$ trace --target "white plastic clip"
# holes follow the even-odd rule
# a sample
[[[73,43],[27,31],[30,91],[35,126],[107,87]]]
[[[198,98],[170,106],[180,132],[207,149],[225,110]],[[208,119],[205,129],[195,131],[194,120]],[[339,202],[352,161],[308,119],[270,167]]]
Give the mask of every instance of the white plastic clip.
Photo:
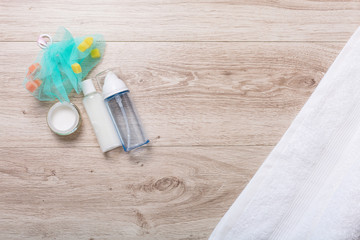
[[[41,34],[43,35],[40,35],[37,41],[38,46],[42,49],[43,49],[47,48],[49,44],[52,44],[52,39],[50,35],[46,34]]]

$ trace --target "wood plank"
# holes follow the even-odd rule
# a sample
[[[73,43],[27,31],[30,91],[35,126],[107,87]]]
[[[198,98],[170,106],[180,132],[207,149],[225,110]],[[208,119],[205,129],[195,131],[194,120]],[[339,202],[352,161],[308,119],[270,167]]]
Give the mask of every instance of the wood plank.
[[[71,239],[75,237],[79,239],[148,239],[206,239],[219,220],[245,186],[270,151],[272,147],[181,147],[145,148],[126,154],[119,151],[112,151],[104,158],[97,147],[69,148],[65,151],[61,148],[0,148],[0,187],[2,194],[0,198],[0,239]]]
[[[230,1],[213,0],[209,1],[183,0],[168,1],[164,0],[146,1],[142,0],[122,1],[111,0],[103,1],[89,0],[84,3],[80,1],[50,1],[42,0],[38,1],[2,0],[0,4],[0,41],[36,41],[39,35],[43,33],[54,34],[58,26],[66,26],[75,35],[98,33],[104,34],[107,41],[346,41],[360,24],[360,2],[355,0],[335,1],[298,1],[284,0],[278,1],[252,0]]]
[[[90,74],[91,78],[98,72],[110,67],[121,66],[127,77],[127,81],[153,146],[229,145],[275,145],[305,102],[342,47],[343,43],[131,43],[109,43],[103,62]],[[71,100],[80,108],[83,118],[83,124],[79,134],[69,138],[60,138],[49,131],[45,121],[46,114],[51,103],[39,102],[23,89],[22,82],[28,65],[32,63],[38,50],[35,44],[25,43],[0,43],[3,53],[0,57],[3,66],[0,70],[3,79],[0,83],[1,90],[0,115],[0,147],[64,147],[97,146],[95,137],[81,103],[81,96],[74,96]]]

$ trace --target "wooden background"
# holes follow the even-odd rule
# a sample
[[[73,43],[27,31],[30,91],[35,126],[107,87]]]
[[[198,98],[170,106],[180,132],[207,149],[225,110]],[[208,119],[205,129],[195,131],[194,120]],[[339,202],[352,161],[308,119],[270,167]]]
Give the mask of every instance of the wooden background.
[[[235,0],[223,1],[146,0],[110,1],[80,0],[48,1],[0,0],[0,239],[189,239],[207,239],[220,219],[243,189],[287,128],[360,22],[360,3],[356,1]],[[90,73],[89,78],[110,67],[121,67],[132,76],[127,81],[151,142],[149,146],[126,154],[120,148],[105,155],[101,153],[81,102],[82,97],[74,94],[71,101],[80,108],[83,119],[80,131],[72,137],[59,137],[51,133],[46,124],[45,118],[51,103],[39,102],[24,90],[22,83],[28,67],[34,60],[39,49],[36,44],[37,37],[43,33],[54,34],[58,26],[65,26],[76,36],[94,33],[103,33],[108,44],[103,61]]]

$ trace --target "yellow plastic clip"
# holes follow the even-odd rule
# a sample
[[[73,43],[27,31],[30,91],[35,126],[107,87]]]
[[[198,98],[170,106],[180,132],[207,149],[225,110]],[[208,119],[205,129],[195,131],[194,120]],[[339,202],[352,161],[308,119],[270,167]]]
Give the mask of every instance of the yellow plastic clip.
[[[92,37],[88,37],[84,39],[84,41],[79,44],[78,47],[77,47],[79,51],[83,52],[85,51],[89,48],[90,48],[93,43],[93,39]]]
[[[90,52],[92,58],[100,58],[101,56],[101,54],[98,48],[96,48],[92,50],[91,53]]]
[[[77,74],[82,72],[82,71],[81,67],[79,63],[75,63],[71,65],[71,67],[73,71],[73,72]]]

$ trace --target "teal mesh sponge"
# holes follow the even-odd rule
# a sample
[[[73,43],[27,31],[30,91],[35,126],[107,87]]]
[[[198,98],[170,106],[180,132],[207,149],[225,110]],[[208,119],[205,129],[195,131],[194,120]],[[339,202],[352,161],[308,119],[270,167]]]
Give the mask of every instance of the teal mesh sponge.
[[[80,83],[87,75],[99,62],[104,53],[105,47],[105,42],[102,35],[91,35],[74,38],[69,31],[61,26],[56,34],[54,43],[41,45],[44,47],[39,54],[35,62],[29,68],[24,81],[24,87],[35,97],[41,101],[50,101],[58,99],[62,102],[65,101],[69,102],[68,94],[74,89],[78,95],[81,91]]]

